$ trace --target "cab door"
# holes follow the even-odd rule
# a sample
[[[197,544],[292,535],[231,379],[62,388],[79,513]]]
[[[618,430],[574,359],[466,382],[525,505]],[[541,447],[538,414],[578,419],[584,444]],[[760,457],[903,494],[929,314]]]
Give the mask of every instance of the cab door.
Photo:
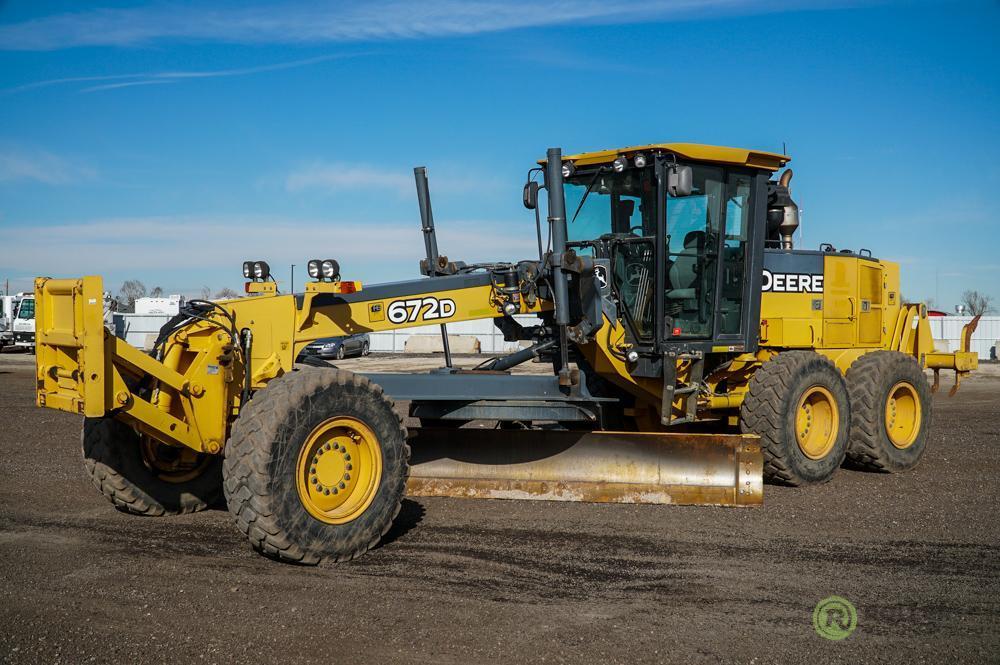
[[[754,346],[757,341],[763,249],[767,175],[750,170],[729,170],[709,165],[693,165],[693,188],[690,197],[665,197],[666,213],[663,252],[663,344],[711,350],[720,345],[739,351]]]
[[[741,336],[745,329],[745,324],[750,307],[747,275],[751,252],[751,230],[753,226],[753,198],[754,178],[752,174],[731,172],[727,178],[724,210],[721,232],[720,268],[717,325],[715,331],[715,339],[725,339]]]
[[[718,167],[697,165],[693,167],[693,187],[690,195],[682,197],[667,197],[666,204],[665,264],[664,315],[665,338],[669,340],[694,339],[709,339],[713,337],[716,309],[716,292],[725,189],[724,169]]]

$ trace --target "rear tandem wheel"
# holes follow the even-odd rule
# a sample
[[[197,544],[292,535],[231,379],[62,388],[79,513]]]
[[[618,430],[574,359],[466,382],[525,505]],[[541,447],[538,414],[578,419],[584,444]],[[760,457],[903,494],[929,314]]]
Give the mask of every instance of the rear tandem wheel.
[[[748,392],[740,410],[741,431],[760,435],[764,457],[764,477],[771,482],[792,486],[828,481],[844,460],[849,436],[851,407],[844,377],[830,360],[813,351],[785,351],[763,364],[752,377]]]
[[[890,351],[874,351],[862,356],[852,364],[847,373],[847,383],[852,402],[851,436],[847,454],[852,463],[868,470],[886,472],[902,472],[916,467],[926,448],[931,420],[931,392],[926,378],[914,357],[900,352]]]

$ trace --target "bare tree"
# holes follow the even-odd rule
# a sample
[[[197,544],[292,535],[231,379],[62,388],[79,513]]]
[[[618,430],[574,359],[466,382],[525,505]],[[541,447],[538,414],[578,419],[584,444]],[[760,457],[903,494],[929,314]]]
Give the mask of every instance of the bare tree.
[[[135,300],[146,296],[146,287],[141,281],[133,279],[134,280],[127,280],[123,283],[118,295],[117,299],[119,303],[118,311],[127,312],[134,312]]]
[[[227,286],[219,291],[215,294],[214,299],[219,300],[233,299],[240,297],[240,294]]]
[[[205,300],[209,300],[211,298],[212,292],[211,288],[206,285],[201,288],[201,299]]]
[[[975,290],[967,290],[963,293],[961,302],[965,307],[966,311],[973,316],[982,315],[993,311],[993,297],[987,294],[979,292]]]
[[[149,293],[150,297],[158,298],[163,296],[164,292],[161,286],[156,286],[151,289]]]

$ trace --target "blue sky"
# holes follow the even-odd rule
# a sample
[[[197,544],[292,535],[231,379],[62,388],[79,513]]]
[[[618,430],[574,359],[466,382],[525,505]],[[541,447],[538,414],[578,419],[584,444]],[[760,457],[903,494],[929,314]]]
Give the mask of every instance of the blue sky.
[[[308,258],[338,258],[345,276],[370,282],[413,277],[422,251],[411,167],[427,165],[442,252],[467,261],[531,257],[534,243],[533,219],[519,204],[525,171],[552,145],[571,152],[661,141],[685,141],[779,150],[786,143],[796,174],[793,189],[803,213],[803,246],[864,247],[902,264],[904,295],[952,308],[966,287],[1000,296],[1000,164],[1000,4],[993,2],[902,2],[755,0],[578,1],[270,2],[0,2],[0,279],[9,278],[12,290],[27,288],[33,275],[103,274],[113,291],[128,277],[181,294],[241,286],[240,261],[265,258],[286,287],[290,262],[302,267]]]

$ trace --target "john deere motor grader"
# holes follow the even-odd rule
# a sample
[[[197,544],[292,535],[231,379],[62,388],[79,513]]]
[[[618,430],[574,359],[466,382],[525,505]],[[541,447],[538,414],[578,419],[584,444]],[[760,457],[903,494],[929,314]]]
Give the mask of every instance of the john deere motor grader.
[[[932,403],[923,368],[953,370],[957,379],[977,366],[966,328],[961,352],[935,352],[924,306],[900,302],[898,265],[861,252],[792,249],[798,210],[790,194],[791,170],[774,177],[790,158],[769,152],[688,144],[658,144],[563,157],[557,148],[529,172],[523,203],[535,212],[540,255],[520,262],[467,265],[438,254],[425,171],[415,169],[427,258],[421,262],[421,279],[368,286],[341,279],[336,260],[313,260],[304,293],[279,294],[265,261],[244,264],[247,297],[220,302],[192,301],[164,327],[148,355],[106,332],[102,318],[102,279],[37,279],[37,405],[85,415],[82,438],[85,466],[95,485],[120,509],[144,516],[201,510],[224,496],[233,517],[257,550],[276,559],[305,563],[353,559],[377,543],[397,515],[404,494],[753,506],[762,502],[762,477],[791,486],[826,481],[848,457],[857,466],[889,473],[914,467],[927,447]],[[453,368],[444,334],[446,367],[424,374],[356,374],[300,354],[319,338],[491,318],[507,339],[527,347],[469,370]],[[551,364],[552,375],[511,374],[512,367],[536,358]],[[423,426],[407,431],[393,401],[406,401]],[[548,233],[542,233],[537,201],[540,188],[547,194]],[[498,422],[497,429],[458,428],[472,420]],[[537,325],[524,325],[518,315],[536,314]]]

